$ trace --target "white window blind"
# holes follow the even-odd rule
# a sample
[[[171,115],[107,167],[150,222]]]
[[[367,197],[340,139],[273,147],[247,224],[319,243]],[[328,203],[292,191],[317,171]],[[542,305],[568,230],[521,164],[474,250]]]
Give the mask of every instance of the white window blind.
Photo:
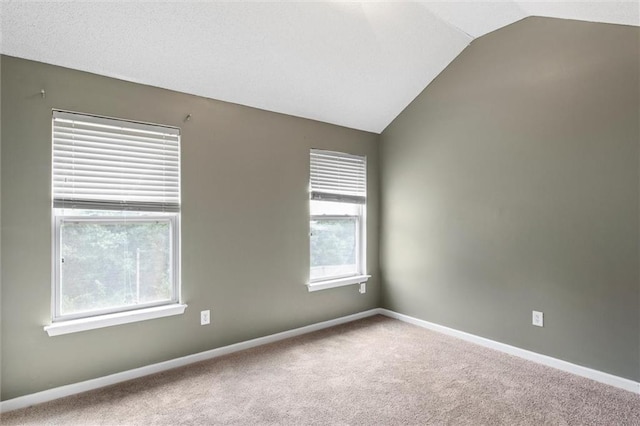
[[[53,149],[53,200],[55,208],[101,209],[178,212],[180,208],[180,134],[177,128],[146,124],[59,111],[54,111],[52,131]]]
[[[310,179],[311,199],[318,200],[344,202],[363,204],[366,202],[366,157],[336,152],[312,149],[310,155]]]

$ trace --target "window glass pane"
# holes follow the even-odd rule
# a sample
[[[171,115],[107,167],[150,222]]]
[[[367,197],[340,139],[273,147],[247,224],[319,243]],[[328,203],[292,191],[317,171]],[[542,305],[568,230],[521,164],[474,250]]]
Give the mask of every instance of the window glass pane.
[[[310,221],[311,229],[310,245],[311,261],[310,280],[314,280],[354,275],[358,274],[357,255],[357,218],[353,217],[341,218],[316,219]]]
[[[312,216],[317,215],[350,215],[355,216],[360,214],[361,205],[357,204],[339,202],[310,200],[310,212]]]
[[[93,210],[85,209],[63,208],[54,208],[54,216],[93,217],[102,218],[107,217],[125,220],[128,218],[133,218],[149,216],[157,217],[161,216],[168,217],[174,217],[176,214],[172,212],[139,211],[131,210]]]
[[[171,224],[169,220],[129,221],[108,218],[110,221],[63,221],[60,226],[60,315],[66,315],[82,312],[118,308],[158,302],[169,301],[173,298],[173,289],[171,269]]]

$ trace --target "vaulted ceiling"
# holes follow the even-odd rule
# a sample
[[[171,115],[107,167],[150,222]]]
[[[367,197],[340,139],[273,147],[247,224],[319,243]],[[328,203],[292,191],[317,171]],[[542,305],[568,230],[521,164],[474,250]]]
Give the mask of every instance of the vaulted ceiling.
[[[96,1],[74,2],[28,2],[0,0],[0,53],[263,109],[379,133],[475,38],[529,16],[542,16],[640,26],[640,3],[636,1],[502,1],[398,2],[222,2],[190,1],[166,2]]]

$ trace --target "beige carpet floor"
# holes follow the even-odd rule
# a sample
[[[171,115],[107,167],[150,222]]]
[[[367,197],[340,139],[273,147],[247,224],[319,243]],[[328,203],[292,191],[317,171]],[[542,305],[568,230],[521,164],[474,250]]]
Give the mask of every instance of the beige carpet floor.
[[[640,425],[640,399],[637,395],[388,318],[378,316],[101,389],[4,414],[1,419],[2,425],[177,425],[181,424],[202,425],[225,424],[250,425],[273,424],[324,425]]]

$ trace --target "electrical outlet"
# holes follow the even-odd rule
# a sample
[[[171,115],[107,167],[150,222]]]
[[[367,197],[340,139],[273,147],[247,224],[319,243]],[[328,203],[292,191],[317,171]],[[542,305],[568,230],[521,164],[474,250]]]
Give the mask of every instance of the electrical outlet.
[[[200,312],[200,319],[201,325],[206,325],[210,324],[210,310],[205,310]]]
[[[532,325],[536,326],[543,327],[543,312],[536,311],[532,311]]]
[[[359,292],[361,294],[365,294],[366,292],[366,283],[360,283]]]

